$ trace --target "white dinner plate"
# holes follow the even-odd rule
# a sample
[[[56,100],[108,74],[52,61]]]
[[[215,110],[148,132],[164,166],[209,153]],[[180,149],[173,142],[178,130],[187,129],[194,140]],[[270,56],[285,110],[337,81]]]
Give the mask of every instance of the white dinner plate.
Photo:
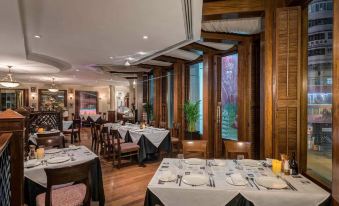
[[[48,163],[53,164],[61,163],[66,162],[70,160],[70,157],[64,156],[62,157],[55,157],[47,160]]]
[[[266,188],[277,189],[282,189],[287,187],[287,184],[282,180],[275,177],[271,177],[261,176],[263,177],[259,177],[255,178],[255,182],[260,185]]]
[[[168,182],[176,180],[177,176],[176,175],[169,171],[167,171],[163,172],[159,177],[159,180],[166,182]]]
[[[186,184],[196,186],[208,184],[208,177],[206,175],[196,174],[190,174],[192,175],[187,175],[183,176],[182,181]]]
[[[41,164],[41,161],[40,161],[36,159],[31,159],[33,160],[29,160],[24,163],[24,167],[26,168],[30,168],[35,167]]]
[[[202,159],[194,158],[188,158],[190,159],[185,159],[185,161],[183,161],[187,164],[192,165],[201,165],[202,163]]]
[[[238,163],[244,166],[248,166],[253,167],[259,166],[259,161],[251,159],[244,159],[242,160],[238,160]]]
[[[45,152],[45,154],[53,154],[58,153],[62,151],[61,149],[46,149]]]

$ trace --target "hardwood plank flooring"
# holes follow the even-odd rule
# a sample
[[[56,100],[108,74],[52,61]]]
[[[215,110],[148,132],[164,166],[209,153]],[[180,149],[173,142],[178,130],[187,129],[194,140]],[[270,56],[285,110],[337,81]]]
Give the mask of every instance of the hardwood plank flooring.
[[[140,206],[144,204],[144,200],[147,187],[148,184],[158,167],[160,163],[160,161],[149,163],[145,163],[146,167],[139,167],[136,163],[124,166],[124,165],[119,169],[112,167],[112,161],[104,158],[100,157],[102,172],[104,188],[106,203],[105,205],[110,206]],[[84,145],[89,148],[91,147],[90,128],[82,128],[81,135],[81,141],[76,144]],[[67,136],[66,139],[70,139]]]

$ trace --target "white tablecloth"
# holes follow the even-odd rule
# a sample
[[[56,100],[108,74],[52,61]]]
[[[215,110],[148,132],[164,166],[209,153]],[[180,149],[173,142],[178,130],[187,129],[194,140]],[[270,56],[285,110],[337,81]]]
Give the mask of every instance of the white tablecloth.
[[[47,179],[46,174],[44,170],[44,168],[63,167],[78,164],[80,164],[87,161],[95,159],[98,156],[92,152],[87,148],[85,146],[81,146],[80,149],[74,150],[70,150],[66,148],[62,150],[66,152],[61,152],[56,154],[50,155],[46,155],[44,159],[48,159],[55,156],[68,156],[68,154],[73,154],[74,161],[69,160],[69,161],[62,163],[55,164],[41,165],[31,168],[25,168],[24,171],[24,176],[37,183],[45,187],[47,186]]]
[[[142,135],[144,135],[154,146],[158,148],[159,146],[167,135],[169,134],[169,131],[164,129],[160,129],[154,128],[151,129],[147,128],[148,129],[139,130],[141,129],[135,130],[130,130],[129,133],[133,142],[136,143],[138,143]]]
[[[298,191],[288,190],[268,190],[264,187],[260,187],[261,190],[256,189],[256,187],[244,186],[232,186],[226,182],[226,173],[231,173],[252,174],[256,177],[265,175],[270,176],[274,176],[269,167],[259,171],[258,168],[250,167],[244,167],[244,170],[235,169],[235,164],[230,160],[225,160],[227,166],[212,166],[214,177],[216,187],[211,187],[207,185],[193,187],[182,182],[180,187],[176,182],[167,182],[163,184],[158,184],[159,177],[165,170],[170,170],[174,173],[181,173],[189,171],[192,173],[201,173],[205,174],[205,172],[200,165],[196,166],[192,166],[182,163],[185,169],[181,170],[178,169],[179,161],[178,159],[171,159],[165,158],[154,176],[148,186],[149,190],[160,199],[163,204],[167,206],[186,206],[188,205],[203,206],[207,205],[212,206],[224,206],[239,194],[240,194],[255,205],[266,206],[313,206],[318,205],[325,201],[329,196],[330,194],[315,184],[310,181],[306,184],[301,182],[307,180],[305,177],[299,178],[294,178],[290,176],[284,176],[284,178],[292,184]],[[207,165],[201,165],[205,167]]]

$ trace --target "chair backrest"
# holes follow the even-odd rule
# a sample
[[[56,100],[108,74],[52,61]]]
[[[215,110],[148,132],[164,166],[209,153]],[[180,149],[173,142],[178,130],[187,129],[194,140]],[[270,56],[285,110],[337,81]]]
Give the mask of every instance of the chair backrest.
[[[165,128],[166,130],[167,126],[167,122],[161,121],[159,124],[160,129],[161,128]]]
[[[104,111],[103,115],[102,120],[107,120],[106,117],[106,113]]]
[[[111,129],[112,139],[113,142],[116,143],[117,148],[117,152],[120,153],[121,151],[121,136],[119,132],[117,132],[119,131],[115,129]],[[115,149],[112,150],[115,151]]]
[[[237,155],[245,155],[243,156],[247,159],[251,159],[252,158],[251,153],[251,142],[244,142],[238,141],[226,140],[224,141],[225,149],[225,158],[228,159],[237,159]]]
[[[72,116],[72,120],[76,119],[75,118],[75,114],[73,113],[70,115]]]
[[[74,129],[78,129],[80,133],[81,125],[81,119],[74,119],[72,125],[72,132]]]
[[[150,126],[155,126],[155,121],[151,121],[149,122]]]
[[[177,137],[178,139],[179,135],[180,127],[180,123],[173,123],[173,127],[171,129],[171,136],[173,137]]]
[[[90,124],[91,134],[92,139],[96,139],[96,130],[95,123],[91,122]]]
[[[43,137],[44,137],[59,136],[60,135],[60,131],[56,131],[56,132],[41,133],[37,133],[37,137],[40,137],[38,138]]]
[[[190,156],[190,154],[194,154],[194,156],[199,155],[200,157],[207,158],[207,145],[208,141],[206,140],[183,140],[182,143],[183,149],[183,153],[185,157],[185,158]]]
[[[101,129],[101,133],[100,138],[101,136],[101,141],[106,142],[106,144],[109,144],[110,142],[110,137],[109,128],[107,127],[102,126]]]
[[[47,206],[51,206],[52,201],[51,199],[52,195],[51,194],[53,185],[58,185],[75,182],[76,183],[82,183],[86,185],[86,193],[84,201],[83,200],[84,205],[88,205],[90,200],[91,200],[91,191],[89,178],[90,172],[91,167],[93,163],[93,160],[76,165],[68,166],[60,168],[46,168],[44,169],[47,176],[47,188],[45,201],[45,205]]]
[[[38,147],[39,146],[49,147],[53,147],[64,148],[65,146],[64,141],[64,137],[59,135],[57,136],[40,137],[39,137],[36,139]]]

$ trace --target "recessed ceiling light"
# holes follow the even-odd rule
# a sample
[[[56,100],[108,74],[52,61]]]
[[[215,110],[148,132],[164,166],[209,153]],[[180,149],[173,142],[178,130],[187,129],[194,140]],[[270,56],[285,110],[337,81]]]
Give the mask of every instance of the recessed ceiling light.
[[[113,59],[112,55],[111,57],[108,58]]]
[[[126,66],[130,66],[130,64],[128,60],[126,60],[124,65]]]
[[[138,53],[138,54],[143,55],[147,54],[146,53],[146,52],[141,51],[139,52]]]
[[[127,60],[132,61],[136,59],[132,57],[128,57]]]
[[[145,39],[148,39],[148,36],[144,35],[143,38],[143,39],[147,40]]]
[[[39,35],[34,35],[35,38],[40,39],[42,37]]]
[[[81,70],[77,69],[75,70],[78,72]]]

